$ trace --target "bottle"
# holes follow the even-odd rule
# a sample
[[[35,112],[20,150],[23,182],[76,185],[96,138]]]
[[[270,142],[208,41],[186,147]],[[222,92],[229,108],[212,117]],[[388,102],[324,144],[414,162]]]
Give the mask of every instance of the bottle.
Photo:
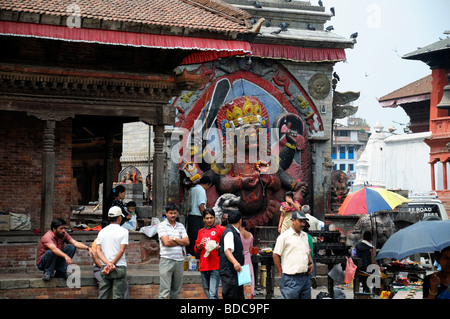
[[[184,261],[183,268],[184,271],[187,271],[189,267],[189,261],[188,256],[186,256]]]
[[[191,256],[189,260],[189,271],[195,271],[197,266],[197,265],[196,261],[195,256]]]

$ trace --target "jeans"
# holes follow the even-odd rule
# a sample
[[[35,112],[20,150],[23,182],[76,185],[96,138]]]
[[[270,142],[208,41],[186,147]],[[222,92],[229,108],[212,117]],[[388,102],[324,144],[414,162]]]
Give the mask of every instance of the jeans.
[[[42,256],[38,268],[51,276],[52,276],[55,270],[57,274],[66,274],[68,266],[64,258],[56,255],[50,250],[47,250]],[[71,244],[69,244],[61,250],[72,259],[76,251],[76,247]]]
[[[203,289],[208,299],[218,299],[218,291],[220,280],[219,270],[212,270],[210,271],[202,271],[201,274]]]
[[[112,290],[112,299],[124,299],[127,287],[126,266],[116,266],[115,270],[111,271],[109,274],[105,275],[106,274],[101,274],[101,279],[99,285],[99,291],[98,289],[99,294],[98,299],[109,299]]]
[[[309,274],[305,275],[292,275],[282,274],[279,284],[281,293],[284,299],[311,299],[311,293],[310,276]]]
[[[178,261],[161,257],[159,266],[160,276],[160,284],[159,299],[178,299],[181,290],[183,279],[183,270],[184,261]]]

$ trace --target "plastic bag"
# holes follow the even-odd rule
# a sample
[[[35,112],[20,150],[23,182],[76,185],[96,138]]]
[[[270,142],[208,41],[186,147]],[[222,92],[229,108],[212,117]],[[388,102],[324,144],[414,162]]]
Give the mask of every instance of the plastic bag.
[[[344,280],[346,284],[349,284],[354,278],[356,272],[357,266],[356,266],[351,258],[346,257],[347,261]]]
[[[28,214],[24,214],[14,213],[10,212],[10,230],[31,230],[31,226],[30,215]]]
[[[334,295],[333,299],[346,299],[346,296],[343,290],[339,288],[335,288],[333,289]]]
[[[136,230],[137,224],[137,219],[135,214],[133,214],[129,221],[127,221],[121,226],[129,230],[134,231]]]
[[[146,236],[151,237],[155,236],[157,233],[158,227],[160,223],[159,219],[154,217],[152,219],[151,225],[140,228],[140,232],[144,233]]]
[[[211,251],[218,248],[219,246],[219,245],[216,241],[212,240],[210,240],[206,242],[205,247],[205,252],[204,257],[208,257]]]
[[[345,274],[342,268],[341,264],[335,264],[332,269],[328,272],[328,275],[338,284],[340,284],[344,282]]]

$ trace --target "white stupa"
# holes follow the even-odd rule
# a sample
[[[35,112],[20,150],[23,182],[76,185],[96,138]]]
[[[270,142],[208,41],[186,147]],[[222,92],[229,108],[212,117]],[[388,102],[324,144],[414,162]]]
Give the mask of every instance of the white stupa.
[[[386,159],[385,155],[386,151],[386,146],[385,141],[386,137],[384,133],[382,124],[378,121],[374,127],[374,131],[368,141],[365,149],[360,158],[355,166],[356,170],[356,178],[354,184],[354,188],[362,187],[368,184],[373,186],[386,187]]]

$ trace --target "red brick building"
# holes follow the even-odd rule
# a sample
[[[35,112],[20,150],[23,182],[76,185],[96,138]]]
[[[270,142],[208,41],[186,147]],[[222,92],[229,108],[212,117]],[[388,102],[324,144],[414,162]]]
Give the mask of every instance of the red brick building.
[[[378,99],[381,107],[388,108],[394,108],[399,107],[403,108],[406,113],[410,118],[410,122],[409,129],[414,133],[426,132],[430,131],[430,100],[432,89],[433,76],[429,75],[428,76],[413,82],[386,95]]]
[[[450,94],[449,78],[450,72],[450,39],[446,38],[437,42],[405,55],[405,59],[422,61],[428,65],[432,71],[432,88],[430,98],[430,107],[429,128],[432,133],[431,138],[424,140],[430,147],[430,158],[431,172],[432,190],[436,190],[435,179],[435,164],[441,161],[443,174],[443,189],[436,191],[443,202],[450,202],[450,191],[448,187],[448,165],[450,161],[450,118],[449,114],[450,106],[449,102]],[[448,104],[444,105],[444,97]]]
[[[391,93],[379,99],[381,107],[394,107],[401,106],[411,119],[410,130],[415,133],[431,131],[432,136],[424,141],[430,146],[430,158],[431,190],[435,190],[440,198],[450,211],[450,192],[448,182],[449,180],[448,171],[450,159],[450,105],[441,104],[450,98],[449,76],[450,68],[450,39],[446,38],[430,45],[419,49],[404,56],[404,59],[421,61],[427,64],[431,70],[431,74]],[[439,161],[442,165],[442,173],[443,187],[438,189],[436,181],[437,170],[435,166]],[[444,94],[448,95],[444,100]],[[447,85],[446,93],[444,93]]]

